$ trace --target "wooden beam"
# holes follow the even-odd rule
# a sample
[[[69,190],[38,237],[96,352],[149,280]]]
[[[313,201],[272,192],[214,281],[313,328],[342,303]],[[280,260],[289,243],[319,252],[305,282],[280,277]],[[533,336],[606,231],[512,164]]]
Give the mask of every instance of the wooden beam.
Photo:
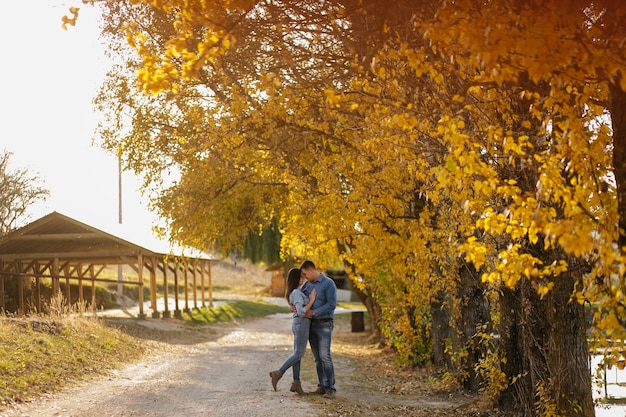
[[[108,258],[117,258],[121,262],[121,257],[134,257],[141,253],[140,251],[118,250],[107,250],[103,251],[68,252],[50,252],[28,253],[4,254],[0,255],[0,259],[5,261],[26,260],[35,260],[33,259],[45,260],[57,258],[67,260],[79,259],[83,260],[91,258],[95,259]]]
[[[102,236],[95,233],[59,233],[55,234],[26,234],[12,237],[12,239],[17,240],[64,240],[62,241],[70,240],[85,239],[102,238]]]

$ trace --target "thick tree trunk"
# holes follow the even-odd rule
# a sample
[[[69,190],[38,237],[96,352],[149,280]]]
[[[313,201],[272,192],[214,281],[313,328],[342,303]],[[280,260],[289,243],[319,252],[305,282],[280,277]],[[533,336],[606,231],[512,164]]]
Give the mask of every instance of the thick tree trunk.
[[[450,323],[450,302],[447,295],[444,291],[439,291],[437,295],[431,300],[430,307],[432,322],[433,364],[440,368],[449,370],[453,368],[452,358],[446,347],[453,343],[454,339],[454,330]]]
[[[615,180],[617,188],[620,234],[619,243],[622,248],[626,245],[626,144],[626,93],[620,88],[619,83],[610,85],[610,100],[609,109],[611,116],[613,135],[613,161]]]
[[[374,298],[370,295],[368,291],[362,291],[357,288],[353,286],[353,292],[366,307],[368,314],[370,328],[373,334],[376,339],[382,339],[380,328],[378,326],[380,315],[380,306],[376,302]]]
[[[530,282],[523,280],[515,290],[503,289],[501,300],[501,348],[506,359],[501,368],[513,383],[500,394],[499,406],[507,410],[517,410],[516,414],[522,416],[534,416],[541,415],[547,410],[542,407],[555,407],[559,414],[575,417],[590,417],[594,415],[594,411],[591,393],[591,380],[584,311],[584,307],[571,299],[572,292],[578,281],[577,272],[568,272],[556,278],[554,288],[544,299],[540,299]]]
[[[545,348],[547,367],[547,381],[551,386],[551,396],[562,415],[585,417],[594,416],[594,409],[591,391],[591,375],[589,367],[589,350],[587,342],[584,306],[571,298],[574,289],[579,281],[576,271],[563,274],[555,280],[555,286],[543,302],[545,306],[548,337]]]
[[[472,265],[463,263],[459,272],[459,296],[461,316],[461,321],[460,325],[461,331],[460,349],[467,349],[467,355],[462,360],[461,366],[467,377],[463,382],[464,388],[471,392],[475,392],[479,390],[482,381],[479,375],[476,371],[476,366],[485,353],[485,348],[480,342],[478,334],[479,330],[490,333],[492,329],[488,303],[485,297],[484,287],[479,274]]]
[[[539,323],[535,323],[534,303],[537,296],[527,281],[523,280],[514,290],[504,287],[500,293],[500,347],[503,357],[501,368],[511,383],[500,395],[498,405],[504,410],[515,410],[518,416],[534,416],[534,399],[535,374],[532,369],[545,369],[545,363],[537,352],[531,341],[545,339],[545,330]]]

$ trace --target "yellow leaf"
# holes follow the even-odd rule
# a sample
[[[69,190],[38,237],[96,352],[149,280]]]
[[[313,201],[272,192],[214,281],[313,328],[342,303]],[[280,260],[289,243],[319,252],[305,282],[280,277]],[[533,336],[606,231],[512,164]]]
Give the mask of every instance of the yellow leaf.
[[[549,282],[547,285],[543,285],[539,287],[537,291],[538,295],[542,298],[546,295],[553,289],[554,285],[554,283],[553,282]]]

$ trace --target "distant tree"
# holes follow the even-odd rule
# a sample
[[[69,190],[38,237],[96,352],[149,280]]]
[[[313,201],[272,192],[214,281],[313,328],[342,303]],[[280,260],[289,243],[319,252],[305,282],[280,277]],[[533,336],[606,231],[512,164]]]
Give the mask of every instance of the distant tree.
[[[44,200],[49,196],[49,191],[43,187],[41,178],[35,174],[26,169],[19,169],[11,170],[9,162],[12,154],[5,150],[0,156],[0,237],[5,235],[15,229],[28,218],[27,211],[29,207],[35,202]]]

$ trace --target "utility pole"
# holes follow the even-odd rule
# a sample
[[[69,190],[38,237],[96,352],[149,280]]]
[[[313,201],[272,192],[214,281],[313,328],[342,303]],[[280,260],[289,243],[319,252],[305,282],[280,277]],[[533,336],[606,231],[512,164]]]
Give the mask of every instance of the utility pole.
[[[122,222],[122,161],[120,152],[118,152],[118,222],[121,226]],[[118,286],[117,290],[119,299],[121,302],[123,295],[123,286],[122,282],[123,280],[122,271],[123,267],[122,263],[118,263]]]

